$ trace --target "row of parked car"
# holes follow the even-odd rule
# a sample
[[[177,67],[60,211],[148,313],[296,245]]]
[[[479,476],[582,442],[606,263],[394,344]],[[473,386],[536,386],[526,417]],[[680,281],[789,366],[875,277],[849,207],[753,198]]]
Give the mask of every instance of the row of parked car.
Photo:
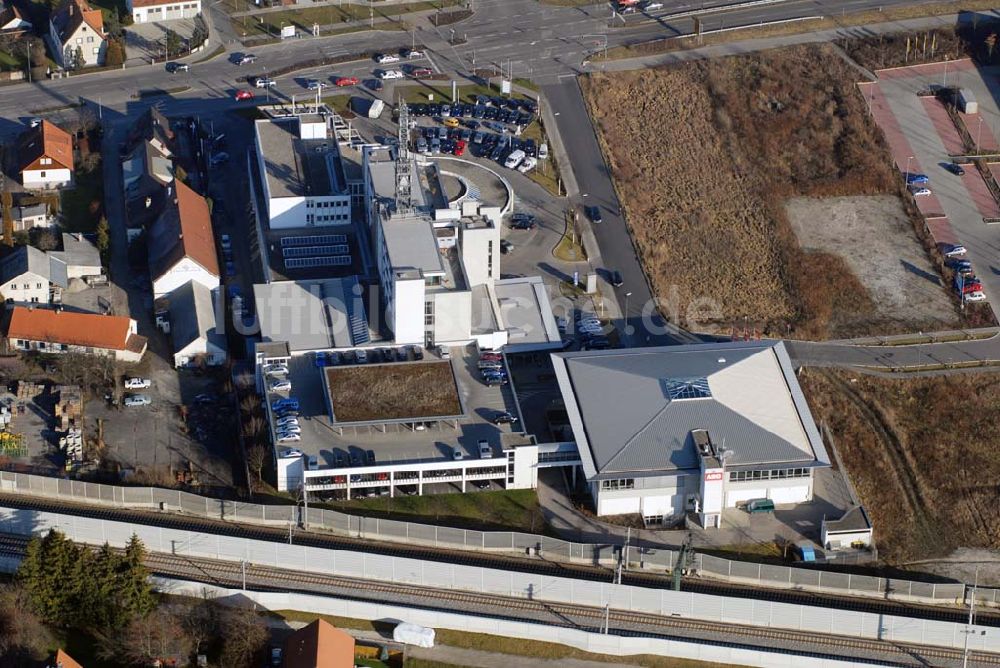
[[[408,105],[408,113],[414,117],[436,117],[444,119],[453,118],[457,119],[468,118],[484,121],[492,121],[500,123],[525,127],[533,121],[537,107],[529,100],[531,106],[524,106],[517,102],[500,106],[495,104],[447,103],[413,104]]]
[[[377,363],[404,362],[402,361],[422,360],[424,356],[421,346],[415,345],[409,345],[396,348],[378,348],[341,351],[318,351],[313,354],[314,365],[318,368],[343,365]]]
[[[484,383],[488,386],[502,386],[509,382],[508,374],[504,362],[503,357],[500,353],[490,352],[481,353],[477,362],[477,367]]]

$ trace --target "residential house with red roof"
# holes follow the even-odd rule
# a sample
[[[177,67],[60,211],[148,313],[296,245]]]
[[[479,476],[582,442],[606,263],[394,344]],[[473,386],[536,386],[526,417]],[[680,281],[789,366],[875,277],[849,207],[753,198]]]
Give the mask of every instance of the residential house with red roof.
[[[74,166],[73,139],[70,134],[47,120],[42,121],[22,134],[19,141],[17,156],[21,181],[25,188],[40,189],[50,189],[69,185],[73,182]]]
[[[207,200],[178,179],[172,185],[167,187],[167,198],[159,215],[147,230],[147,243],[154,298],[166,296],[189,281],[196,281],[210,290],[216,290],[220,284],[220,269],[212,227],[211,216]]]
[[[127,0],[128,8],[135,23],[158,22],[180,19],[191,19],[201,12],[201,0],[174,1],[156,0]]]
[[[322,619],[318,619],[292,634],[285,642],[284,663],[285,668],[354,668],[355,640],[351,635],[339,629]]]
[[[70,352],[109,355],[122,362],[138,362],[147,348],[147,339],[137,334],[137,322],[126,317],[17,306],[9,311],[6,334],[11,348],[22,351],[34,351],[57,354]]]
[[[102,14],[100,10],[91,8],[86,0],[64,0],[60,6],[51,13],[50,20],[49,46],[54,60],[65,69],[73,69],[77,52],[82,56],[83,67],[103,64],[107,47],[107,37],[104,31]]]

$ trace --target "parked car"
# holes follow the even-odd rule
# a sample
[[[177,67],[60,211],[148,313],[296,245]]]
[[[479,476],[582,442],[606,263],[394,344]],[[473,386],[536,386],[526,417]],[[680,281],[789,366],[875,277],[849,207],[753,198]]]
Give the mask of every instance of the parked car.
[[[525,157],[521,164],[517,168],[518,171],[522,173],[526,173],[532,169],[537,165],[537,158],[529,155]]]
[[[242,101],[253,100],[254,96],[252,92],[248,90],[238,90],[233,98],[237,101]]]
[[[386,64],[399,62],[400,58],[398,56],[391,54],[377,54],[375,57],[375,61],[379,64]]]
[[[599,206],[585,206],[585,212],[590,221],[595,224],[599,224],[603,221],[601,212]]]
[[[987,299],[985,294],[980,291],[967,294],[964,297],[965,301],[972,302],[979,302],[984,301]]]
[[[306,84],[306,88],[311,91],[320,91],[327,87],[327,83],[317,79],[309,79]]]
[[[546,160],[549,154],[548,143],[542,143],[538,149],[537,156],[539,160]]]
[[[516,149],[507,156],[504,162],[504,167],[510,169],[516,169],[521,163],[525,159],[526,155],[521,149]]]
[[[374,451],[370,449],[366,451],[366,461],[367,465],[374,465],[376,462],[376,456]]]
[[[933,193],[930,189],[923,187],[911,186],[910,187],[911,194],[915,197],[929,196]]]
[[[213,155],[210,160],[210,164],[213,166],[217,166],[222,164],[228,161],[230,157],[228,153],[224,152],[220,152]]]
[[[357,77],[339,77],[334,82],[336,86],[341,87],[353,86],[358,84],[359,80]]]
[[[946,266],[959,273],[971,273],[972,269],[971,261],[963,259],[951,258],[946,262]]]
[[[356,362],[359,364],[366,364],[368,361],[368,354],[366,350],[356,350],[355,353]]]
[[[271,364],[264,367],[264,371],[265,375],[271,376],[286,375],[289,373],[289,369],[286,365],[282,364]]]
[[[416,149],[418,153],[424,154],[428,152],[429,146],[426,139],[423,137],[418,137],[416,144]]]
[[[276,429],[276,433],[279,437],[289,435],[301,435],[301,427],[297,424],[288,424],[280,427]]]
[[[453,449],[453,458],[456,462],[457,461],[463,460],[464,456],[463,452],[456,447],[454,448]]]
[[[278,427],[283,427],[291,425],[299,425],[298,418],[293,416],[289,416],[283,417],[277,419],[275,423]]]
[[[494,425],[509,424],[515,424],[518,420],[518,418],[509,412],[505,411],[498,414],[494,417],[492,421]]]
[[[280,443],[284,443],[297,442],[301,441],[301,435],[299,434],[286,433],[277,435],[277,441]]]
[[[190,65],[183,63],[168,63],[166,68],[169,73],[174,74],[181,72],[190,72]]]
[[[481,459],[492,458],[493,456],[493,451],[488,441],[484,439],[480,439],[478,442],[479,455]]]
[[[775,503],[770,499],[762,498],[749,500],[746,504],[746,511],[751,514],[766,513],[773,513],[775,509]]]
[[[953,163],[946,163],[944,166],[945,169],[953,174],[960,176],[964,176],[965,172],[964,168],[960,165]]]
[[[450,117],[446,117],[442,120],[442,124],[447,128],[456,128],[460,125],[460,121],[458,119]]]
[[[133,377],[125,380],[124,385],[125,389],[145,389],[151,387],[151,380],[146,378]]]
[[[283,379],[276,379],[269,382],[269,387],[270,391],[275,392],[287,392],[291,390],[292,386],[290,381]]]
[[[466,147],[466,142],[460,139],[456,140],[454,148],[454,156],[460,157],[464,154]]]
[[[129,407],[150,405],[152,403],[151,399],[148,395],[140,394],[132,394],[125,397],[124,402],[124,406]]]
[[[907,184],[925,184],[929,183],[929,178],[926,174],[916,173],[911,173],[906,176],[906,180]]]
[[[231,238],[229,234],[222,234],[220,238],[220,244],[223,249],[231,249]],[[230,286],[233,287],[239,287],[237,286]]]
[[[423,78],[431,76],[434,72],[428,68],[413,68],[410,73],[413,78]]]
[[[515,247],[513,243],[505,239],[500,241],[500,250],[501,254],[509,254],[513,253]]]
[[[413,49],[404,50],[403,55],[407,58],[412,59],[416,58],[420,58],[424,56],[424,53],[421,51]]]
[[[254,81],[254,86],[257,88],[269,88],[274,87],[277,85],[275,80],[267,77],[257,77]]]
[[[378,78],[385,80],[396,79],[400,79],[404,78],[404,73],[399,70],[382,70],[377,73]]]
[[[300,407],[299,402],[296,398],[278,398],[272,404],[272,409],[276,411],[285,410],[298,411]]]
[[[951,244],[946,246],[945,246],[942,252],[944,256],[949,258],[967,254],[967,249],[963,245],[959,244]]]

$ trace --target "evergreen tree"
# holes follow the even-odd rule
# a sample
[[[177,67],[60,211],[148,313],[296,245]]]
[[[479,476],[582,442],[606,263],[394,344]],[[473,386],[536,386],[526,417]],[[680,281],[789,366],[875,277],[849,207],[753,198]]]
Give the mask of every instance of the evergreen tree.
[[[72,59],[70,65],[71,69],[82,69],[86,64],[82,48],[78,45],[75,50],[72,54]]]
[[[137,535],[133,534],[126,547],[123,562],[119,570],[118,591],[119,601],[129,616],[146,616],[156,605],[156,599],[149,581],[149,573],[143,562],[146,555],[145,547]]]
[[[57,625],[68,626],[76,621],[76,602],[81,583],[79,566],[82,558],[81,549],[71,542],[58,530],[52,529],[43,539],[34,538],[29,542],[25,557],[18,570],[18,578],[23,582],[35,610],[39,615]]]
[[[96,228],[96,246],[103,260],[107,261],[110,244],[109,224],[106,217],[102,216]]]

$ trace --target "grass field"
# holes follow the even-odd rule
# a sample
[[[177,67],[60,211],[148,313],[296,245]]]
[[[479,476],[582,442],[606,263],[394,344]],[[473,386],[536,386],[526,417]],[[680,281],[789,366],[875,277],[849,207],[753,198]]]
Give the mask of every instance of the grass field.
[[[353,422],[386,419],[420,418],[436,416],[456,416],[462,413],[454,376],[449,362],[438,361],[415,364],[389,364],[385,365],[329,367],[325,370],[337,422]]]
[[[869,117],[854,84],[857,75],[825,45],[806,45],[742,56],[701,61],[650,70],[591,75],[581,82],[641,259],[658,296],[667,301],[671,318],[697,330],[728,332],[732,325],[746,322],[764,333],[819,338],[865,332],[862,316],[871,304],[864,286],[842,258],[831,253],[802,251],[782,207],[785,199],[796,195],[821,196],[899,193],[899,188],[883,138]],[[851,322],[851,329],[843,332],[838,322]]]
[[[464,494],[439,494],[416,496],[379,497],[328,503],[327,506],[340,511],[399,520],[492,531],[519,531],[529,533],[543,533],[544,525],[535,490],[511,490],[494,492],[480,492]]]
[[[873,522],[880,557],[890,564],[945,555],[957,547],[1000,548],[1000,458],[996,458],[996,444],[1000,439],[1000,375],[974,374],[896,380],[871,377],[847,372],[808,369],[800,379],[815,418],[829,426],[844,464]]]

